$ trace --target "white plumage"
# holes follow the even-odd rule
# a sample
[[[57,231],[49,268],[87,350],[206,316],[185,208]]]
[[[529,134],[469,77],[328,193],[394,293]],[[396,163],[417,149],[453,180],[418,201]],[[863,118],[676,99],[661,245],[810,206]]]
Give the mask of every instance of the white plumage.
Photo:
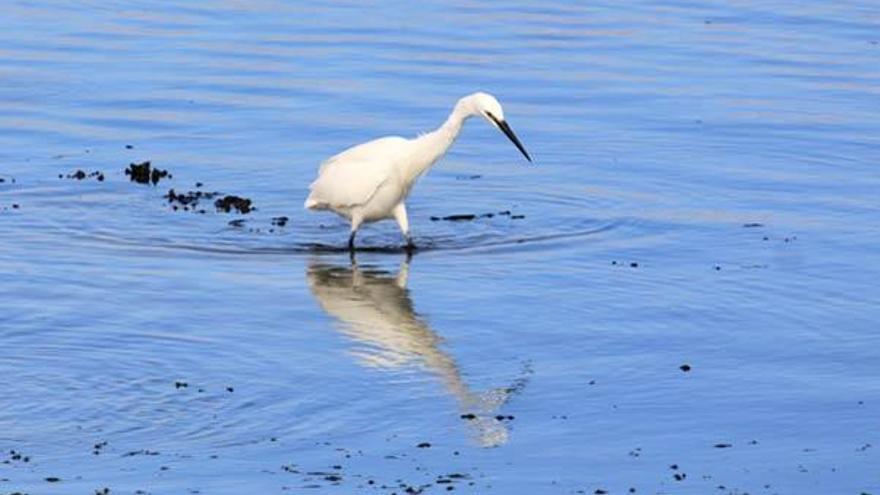
[[[304,207],[315,210],[331,210],[352,222],[349,246],[353,251],[356,232],[362,224],[392,218],[396,220],[409,248],[413,247],[410,235],[405,201],[417,179],[444,155],[458,135],[465,120],[473,116],[481,116],[505,134],[530,161],[529,156],[505,120],[501,106],[493,96],[485,93],[475,93],[459,100],[448,118],[438,129],[412,139],[397,137],[385,137],[354,146],[330,158],[321,164],[317,178],[310,186],[310,192]]]

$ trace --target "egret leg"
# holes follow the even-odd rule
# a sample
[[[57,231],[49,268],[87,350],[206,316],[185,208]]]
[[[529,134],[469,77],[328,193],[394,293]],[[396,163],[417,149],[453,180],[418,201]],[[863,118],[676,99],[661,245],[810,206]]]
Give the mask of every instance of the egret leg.
[[[358,229],[362,222],[362,217],[357,213],[352,215],[351,220],[351,231],[348,244],[350,253],[354,253],[355,249],[355,245],[354,243],[356,234]]]
[[[405,205],[403,202],[397,204],[393,210],[393,215],[406,241],[405,249],[410,252],[416,248],[409,233],[409,229],[408,218]]]

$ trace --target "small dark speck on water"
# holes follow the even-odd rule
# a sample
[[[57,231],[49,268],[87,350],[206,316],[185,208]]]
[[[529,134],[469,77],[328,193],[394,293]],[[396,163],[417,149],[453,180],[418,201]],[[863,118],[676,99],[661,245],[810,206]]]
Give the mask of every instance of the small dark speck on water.
[[[133,149],[134,147],[133,145],[129,144],[125,145],[125,148],[128,149]]]
[[[46,476],[45,481],[52,483],[60,482],[61,480],[60,478],[56,477],[47,477]]]
[[[684,364],[680,366],[679,369],[684,372],[688,372],[692,369],[690,365],[688,364]]]
[[[718,443],[714,445],[714,448],[720,448],[718,449],[724,448],[728,448],[732,447],[732,444],[728,443]]]
[[[231,386],[227,386],[226,389],[226,391],[230,393],[234,392],[234,388]]]
[[[763,224],[761,223],[754,222],[752,223],[747,223],[743,224],[743,227],[746,228],[752,228],[763,227]]]
[[[429,448],[433,445],[431,443],[427,442],[422,442],[417,445],[418,448]]]
[[[175,381],[174,384],[176,389],[184,388],[188,387],[188,383],[183,381]]]
[[[640,265],[636,262],[631,262],[629,267],[636,268]]]

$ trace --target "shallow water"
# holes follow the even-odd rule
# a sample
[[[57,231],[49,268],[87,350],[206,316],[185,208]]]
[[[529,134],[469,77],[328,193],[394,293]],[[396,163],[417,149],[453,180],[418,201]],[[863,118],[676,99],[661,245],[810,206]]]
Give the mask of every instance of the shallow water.
[[[866,3],[658,2],[559,4],[529,1],[481,5],[467,2],[291,5],[278,2],[13,2],[0,19],[0,421],[0,493],[239,493],[430,493],[594,493],[870,493],[879,493],[880,405],[878,250],[880,11]],[[416,134],[441,123],[457,97],[479,89],[494,93],[537,164],[529,167],[501,134],[480,122],[470,122],[452,152],[418,185],[408,205],[416,243],[423,248],[408,262],[393,224],[370,225],[358,239],[367,249],[352,264],[344,250],[348,227],[335,217],[301,211],[307,185],[322,159],[356,142],[389,133]],[[223,192],[252,198],[257,210],[247,215],[220,213],[206,200],[203,214],[171,209],[167,189]],[[123,171],[130,162],[146,161],[173,174],[155,186],[132,183]],[[431,221],[431,216],[495,213],[467,222]],[[79,170],[104,172],[105,180],[58,178]]]

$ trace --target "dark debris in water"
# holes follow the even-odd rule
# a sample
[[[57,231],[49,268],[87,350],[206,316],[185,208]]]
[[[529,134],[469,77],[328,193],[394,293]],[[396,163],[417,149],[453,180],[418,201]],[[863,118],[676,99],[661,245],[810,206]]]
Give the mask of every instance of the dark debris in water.
[[[289,222],[289,218],[286,216],[278,216],[280,217],[276,217],[272,218],[272,224],[273,226],[284,227]]]
[[[217,199],[214,203],[215,206],[218,211],[222,211],[228,213],[234,210],[242,214],[247,214],[256,209],[252,205],[251,199],[241,197],[234,195],[227,195],[222,198]]]
[[[757,228],[765,226],[761,223],[754,222],[752,223],[746,223],[741,226],[744,228]]]
[[[104,182],[105,178],[103,173],[99,171],[95,171],[88,173],[82,170],[78,169],[70,174],[59,174],[57,178],[64,178],[78,180],[83,180],[89,178],[93,178],[100,182]]]
[[[623,262],[619,262],[616,260],[612,260],[611,265],[616,266],[628,266],[631,268],[637,268],[640,266],[638,262],[628,262],[630,263]]]
[[[174,211],[182,210],[197,213],[205,214],[206,210],[199,207],[200,201],[204,199],[209,201],[222,193],[218,192],[189,191],[182,193],[178,193],[172,188],[163,197],[167,199]]]
[[[130,180],[142,184],[151,184],[156,185],[162,178],[174,178],[167,170],[156,168],[152,168],[150,161],[145,161],[141,163],[131,163],[124,173],[129,176]]]
[[[104,441],[96,443],[93,445],[93,449],[92,451],[93,455],[100,455],[100,454],[105,447],[107,447],[108,443],[107,441]]]
[[[146,449],[140,449],[138,450],[130,451],[122,455],[122,457],[148,456],[157,456],[161,453],[157,451],[153,451]]]
[[[497,212],[490,212],[479,214],[459,214],[444,216],[431,216],[430,221],[450,221],[454,222],[469,221],[484,218],[492,218],[496,216],[506,216],[512,219],[524,219],[526,215],[514,215],[508,210]]]
[[[3,460],[1,464],[11,464],[15,462],[29,463],[31,459],[30,455],[26,455],[19,451],[13,449],[8,452],[9,456],[8,459]]]

